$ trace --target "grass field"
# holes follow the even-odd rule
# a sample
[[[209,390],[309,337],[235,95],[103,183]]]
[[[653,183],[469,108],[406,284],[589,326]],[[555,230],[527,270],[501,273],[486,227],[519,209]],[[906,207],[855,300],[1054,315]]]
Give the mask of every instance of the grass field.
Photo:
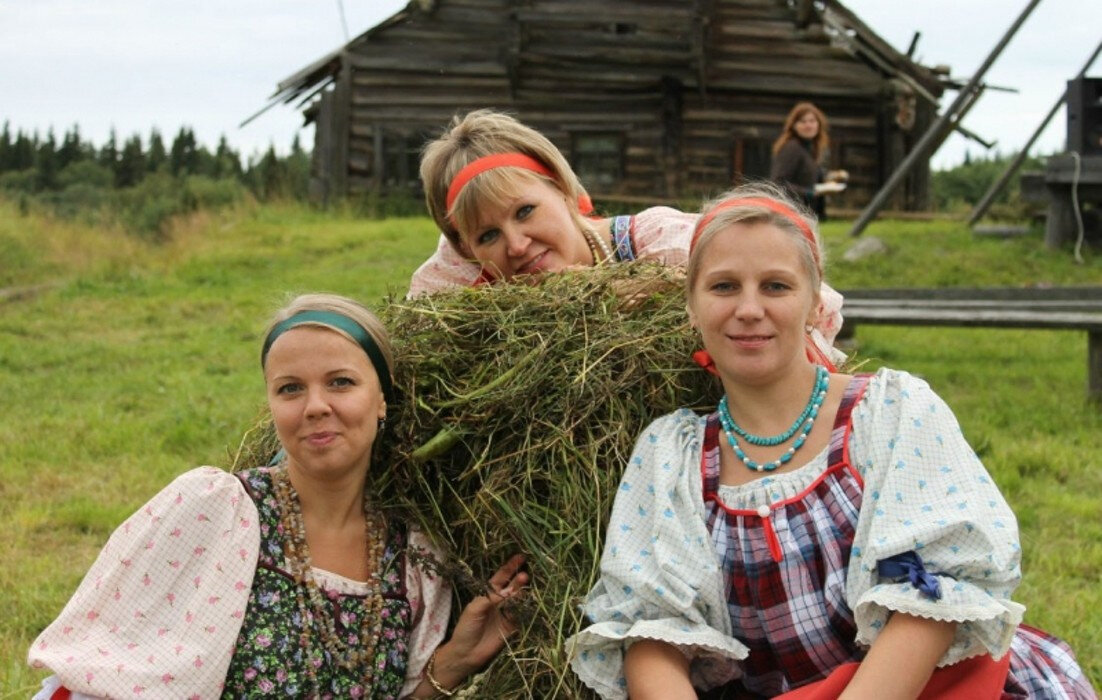
[[[0,201],[0,502],[0,525],[8,534],[0,542],[0,592],[8,610],[0,621],[0,697],[28,697],[39,677],[24,667],[25,650],[36,633],[57,614],[114,526],[175,475],[199,463],[222,465],[262,405],[263,385],[258,366],[258,335],[268,315],[291,293],[329,290],[380,305],[387,295],[403,295],[410,273],[435,245],[434,226],[425,218],[367,221],[292,205],[251,207],[179,221],[165,242],[155,246],[119,232],[20,214],[13,205]],[[922,374],[955,409],[966,433],[1017,511],[1021,523],[1026,576],[1017,598],[1029,608],[1025,620],[1069,640],[1097,686],[1102,684],[1102,464],[1102,407],[1085,401],[1086,343],[1082,333],[967,329],[864,328],[858,333],[859,353],[872,368],[884,363]],[[1095,253],[1080,267],[1067,252],[1044,251],[1040,235],[1008,241],[974,239],[961,224],[878,222],[867,231],[889,244],[886,257],[846,264],[840,254],[851,242],[841,221],[826,226],[829,278],[836,287],[1102,284],[1102,256]]]

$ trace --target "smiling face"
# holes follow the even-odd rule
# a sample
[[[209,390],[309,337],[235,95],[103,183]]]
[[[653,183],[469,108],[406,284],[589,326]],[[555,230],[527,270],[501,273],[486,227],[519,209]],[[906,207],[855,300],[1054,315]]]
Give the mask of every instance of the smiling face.
[[[313,326],[299,326],[285,332],[276,339],[267,356],[264,369],[268,401],[279,440],[287,453],[289,468],[314,479],[331,480],[367,471],[379,420],[385,417],[386,407],[378,377],[364,351],[355,343],[335,331]]]
[[[495,278],[509,280],[517,276],[558,272],[572,266],[593,264],[593,257],[584,236],[578,228],[562,192],[542,178],[520,176],[511,194],[498,203],[486,205],[479,210],[476,223],[461,233],[461,241],[466,253],[476,260]]]
[[[816,115],[811,111],[807,111],[794,123],[793,127],[796,133],[801,139],[808,140],[812,140],[818,135],[820,127],[820,122]]]
[[[778,381],[807,363],[805,352],[805,326],[812,321],[818,298],[797,242],[791,235],[768,222],[732,223],[714,234],[696,254],[701,260],[688,301],[691,322],[701,333],[705,349],[710,353],[724,381],[755,385]]]

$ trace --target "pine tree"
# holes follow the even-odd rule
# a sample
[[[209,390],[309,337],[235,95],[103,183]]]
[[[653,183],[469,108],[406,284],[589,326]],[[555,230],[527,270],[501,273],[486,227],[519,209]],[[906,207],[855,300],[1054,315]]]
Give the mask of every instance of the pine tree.
[[[167,166],[168,158],[163,139],[159,130],[155,126],[151,131],[149,141],[149,147],[146,159],[146,164],[147,172],[152,173],[162,170]]]
[[[283,164],[277,156],[274,150],[274,145],[270,145],[265,154],[256,166],[257,174],[258,195],[263,199],[275,199],[283,194],[285,181],[283,169]]]
[[[32,139],[21,131],[18,131],[12,147],[11,162],[11,170],[24,170],[34,167],[35,153],[37,146],[37,134]]]
[[[67,166],[78,161],[88,157],[91,146],[86,146],[82,143],[79,131],[79,126],[74,124],[70,130],[65,133],[62,143],[58,151],[58,163],[59,169],[63,169]]]
[[[230,147],[224,134],[220,138],[215,155],[215,167],[214,176],[220,178],[230,178],[241,179],[243,173],[239,154]]]
[[[57,143],[52,127],[48,131],[46,139],[41,142],[36,150],[35,156],[36,180],[36,190],[48,190],[57,188],[57,177],[59,169],[57,155]]]
[[[100,150],[97,161],[105,168],[113,174],[114,181],[117,186],[118,178],[119,153],[117,142],[117,135],[113,126],[109,133],[108,139]]]
[[[145,156],[143,152],[140,136],[136,134],[127,139],[121,152],[116,183],[117,187],[128,187],[136,185],[144,177],[146,170]]]
[[[308,197],[311,166],[310,155],[304,151],[301,147],[297,133],[292,142],[290,155],[285,159],[284,166],[289,194],[299,200],[304,200]]]
[[[169,164],[170,172],[175,175],[197,174],[198,170],[198,156],[194,132],[186,127],[181,127],[172,144],[169,154]]]
[[[0,173],[14,169],[12,165],[14,152],[13,151],[13,144],[10,132],[9,122],[5,120],[2,131],[0,134]]]

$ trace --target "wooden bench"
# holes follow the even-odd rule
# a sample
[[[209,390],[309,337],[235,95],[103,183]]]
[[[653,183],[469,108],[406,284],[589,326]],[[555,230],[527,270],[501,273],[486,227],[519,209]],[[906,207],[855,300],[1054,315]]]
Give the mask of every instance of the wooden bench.
[[[841,290],[845,300],[843,308],[844,326],[840,337],[851,337],[857,324],[1023,328],[1086,331],[1088,342],[1088,397],[1102,403],[1102,286],[1087,287],[1015,288],[1002,287],[922,289],[863,289]]]

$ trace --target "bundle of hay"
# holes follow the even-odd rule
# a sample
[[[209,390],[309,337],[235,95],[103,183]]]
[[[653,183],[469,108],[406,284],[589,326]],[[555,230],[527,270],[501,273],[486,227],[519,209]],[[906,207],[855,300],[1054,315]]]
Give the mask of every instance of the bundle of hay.
[[[713,407],[719,395],[718,383],[690,361],[696,337],[688,326],[680,272],[659,266],[632,264],[551,276],[539,285],[484,286],[408,301],[392,301],[381,315],[395,342],[398,405],[388,408],[388,435],[375,458],[388,509],[424,527],[466,573],[458,576],[460,598],[483,592],[479,587],[513,552],[526,553],[533,585],[513,612],[521,628],[504,653],[476,681],[473,696],[503,698],[592,698],[571,672],[563,640],[584,625],[577,605],[596,580],[604,530],[621,474],[637,436],[650,421],[680,406]],[[270,429],[249,437],[241,461],[256,464],[274,450]]]

